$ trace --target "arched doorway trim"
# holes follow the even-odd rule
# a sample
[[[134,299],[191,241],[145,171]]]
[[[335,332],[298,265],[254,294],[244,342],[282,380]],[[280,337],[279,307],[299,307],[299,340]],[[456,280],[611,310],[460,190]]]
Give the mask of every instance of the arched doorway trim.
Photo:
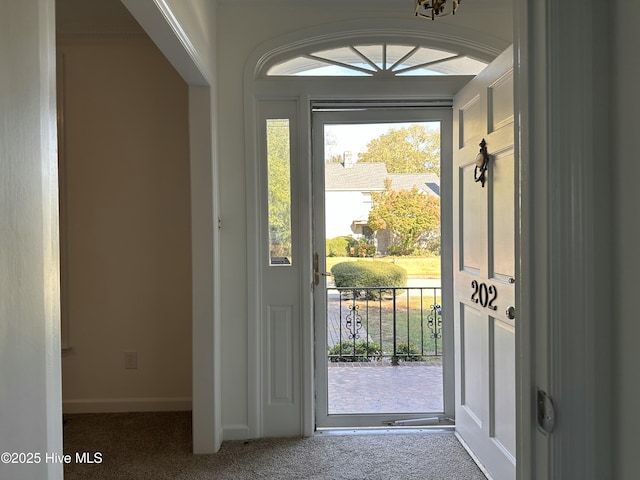
[[[445,26],[435,23],[426,28],[424,23],[414,19],[396,20],[371,19],[365,20],[347,21],[313,27],[277,37],[263,44],[255,50],[246,63],[245,80],[264,78],[271,67],[283,61],[315,50],[335,48],[353,43],[363,43],[392,41],[396,44],[412,44],[450,51],[484,62],[489,62],[508,47],[508,43],[500,39],[476,32],[454,27],[450,25]]]

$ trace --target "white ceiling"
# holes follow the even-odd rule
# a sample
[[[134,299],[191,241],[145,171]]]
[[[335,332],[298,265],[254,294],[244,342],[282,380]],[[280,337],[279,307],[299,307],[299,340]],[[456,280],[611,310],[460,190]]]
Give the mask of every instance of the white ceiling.
[[[119,0],[56,0],[57,27],[59,32],[98,31],[120,31],[125,32],[140,31],[140,27]],[[442,23],[463,25],[468,28],[501,38],[510,40],[512,36],[512,0],[461,0],[458,14],[437,20]],[[298,6],[308,4],[316,9],[321,1],[323,8],[380,9],[394,11],[396,16],[405,11],[408,17],[413,17],[414,0],[209,0],[228,7],[235,5],[255,5],[265,9],[268,4],[276,4],[281,7],[288,4]],[[427,24],[431,20],[424,19]]]

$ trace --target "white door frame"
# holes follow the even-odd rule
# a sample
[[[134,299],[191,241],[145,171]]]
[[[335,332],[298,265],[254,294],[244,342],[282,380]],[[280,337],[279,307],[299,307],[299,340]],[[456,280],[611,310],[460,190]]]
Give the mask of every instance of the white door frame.
[[[249,302],[249,417],[250,437],[261,437],[270,434],[264,428],[265,407],[259,399],[263,398],[265,381],[261,376],[264,354],[262,350],[262,328],[264,314],[269,308],[258,279],[263,278],[264,260],[260,257],[261,247],[260,232],[263,228],[259,214],[261,191],[258,163],[260,147],[257,143],[261,126],[257,122],[260,105],[277,101],[297,103],[297,145],[299,168],[298,184],[301,195],[298,199],[298,222],[302,237],[298,246],[299,257],[305,261],[299,268],[299,282],[303,287],[300,301],[302,319],[313,319],[312,264],[312,219],[311,108],[312,102],[325,100],[382,102],[392,100],[407,100],[424,99],[425,83],[431,84],[432,100],[441,106],[441,98],[449,98],[472,77],[456,77],[451,81],[438,77],[429,80],[407,77],[392,80],[348,79],[333,78],[329,79],[291,77],[251,82],[246,95],[245,114],[247,165],[248,242],[249,292],[255,292],[254,300]],[[311,436],[315,430],[314,331],[312,321],[302,321],[300,341],[302,356],[299,360],[301,377],[293,380],[299,382],[295,388],[300,394],[302,413],[300,418],[292,418],[289,434]]]
[[[261,403],[267,378],[261,378],[263,354],[261,332],[264,316],[269,307],[262,295],[259,279],[263,276],[263,261],[260,257],[260,190],[259,154],[261,147],[257,144],[258,132],[264,127],[256,122],[261,103],[277,100],[298,102],[298,143],[297,147],[300,176],[297,180],[301,192],[310,194],[299,198],[299,224],[304,237],[299,246],[300,258],[309,259],[308,264],[301,265],[299,283],[305,287],[300,301],[302,318],[313,319],[311,229],[311,154],[310,150],[311,114],[311,103],[315,101],[398,101],[433,102],[450,101],[455,93],[469,81],[472,77],[401,77],[390,79],[364,78],[265,77],[264,73],[271,62],[281,59],[283,54],[296,51],[303,46],[325,41],[340,42],[367,40],[401,39],[456,49],[468,52],[479,58],[492,59],[508,46],[489,37],[483,38],[484,42],[470,42],[455,28],[448,29],[448,34],[443,36],[440,26],[427,30],[410,21],[360,20],[336,24],[329,33],[326,26],[318,27],[277,38],[262,45],[251,55],[245,66],[245,134],[247,210],[247,238],[248,292],[255,292],[248,302],[248,365],[249,369],[248,404],[249,437],[261,437],[270,434],[263,427],[264,407]],[[291,417],[290,435],[312,435],[314,431],[314,401],[313,360],[314,334],[311,322],[303,321],[300,342],[304,355],[300,358],[301,378],[294,378],[302,406],[301,419]]]
[[[369,110],[357,104],[351,106],[343,105],[343,110],[312,112],[312,151],[311,155],[313,178],[313,228],[312,237],[314,253],[319,255],[319,270],[325,271],[325,258],[324,161],[324,124],[407,123],[440,122],[441,146],[440,176],[441,188],[441,216],[442,264],[441,289],[443,312],[443,355],[442,359],[443,377],[443,412],[443,418],[453,418],[455,414],[455,380],[453,331],[452,242],[452,210],[451,206],[452,160],[452,122],[450,106],[415,107],[408,103],[403,110],[374,104]],[[326,353],[326,277],[314,288],[314,302],[315,347],[323,346],[315,352],[315,399],[320,394],[327,395],[327,375],[328,359]],[[326,401],[318,400],[315,408],[317,427],[368,427],[379,426],[392,417],[397,420],[424,417],[425,413],[431,414],[436,412],[376,414],[328,415]]]
[[[601,162],[609,156],[611,132],[603,125],[608,117],[609,79],[609,58],[612,42],[608,20],[602,17],[601,2],[570,0],[564,2],[527,0],[514,0],[514,77],[516,119],[521,125],[515,141],[520,160],[516,163],[521,189],[521,213],[516,253],[518,282],[516,286],[517,303],[520,309],[517,345],[516,372],[531,380],[518,382],[517,402],[518,478],[582,478],[592,480],[611,477],[612,457],[611,445],[612,393],[611,328],[603,328],[602,320],[610,317],[606,282],[610,277],[610,170]],[[557,424],[553,435],[546,436],[536,428],[534,421],[536,385],[555,398]]]

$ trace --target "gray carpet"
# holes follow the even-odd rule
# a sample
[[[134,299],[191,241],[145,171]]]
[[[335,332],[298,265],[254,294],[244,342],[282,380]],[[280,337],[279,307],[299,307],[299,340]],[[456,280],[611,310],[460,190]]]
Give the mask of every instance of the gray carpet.
[[[177,479],[181,480],[228,479],[288,479],[383,480],[399,479],[444,480],[485,480],[484,476],[452,433],[348,435],[323,435],[310,438],[295,438],[224,442],[219,453],[212,455],[191,455],[191,416],[189,412],[162,412],[158,413],[95,414],[67,415],[64,430],[64,453],[72,455],[74,461],[65,467],[65,480],[87,479],[114,480]],[[102,464],[79,464],[75,462],[76,452],[101,452]]]

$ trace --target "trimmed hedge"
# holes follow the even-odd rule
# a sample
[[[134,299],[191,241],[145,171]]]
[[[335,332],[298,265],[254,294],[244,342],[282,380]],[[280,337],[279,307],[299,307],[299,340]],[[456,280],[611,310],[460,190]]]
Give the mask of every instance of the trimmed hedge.
[[[339,236],[331,239],[326,239],[326,255],[329,257],[342,257],[348,255],[349,251],[350,241],[349,242],[350,237],[343,236]]]
[[[376,252],[376,246],[365,242],[359,242],[349,248],[349,256],[354,257],[362,257],[360,258],[369,257],[374,257]]]
[[[377,261],[358,261],[349,262],[342,262],[335,265],[331,269],[336,287],[402,287],[406,286],[407,273],[405,269],[389,262]],[[369,291],[368,298],[376,298],[381,292],[374,291],[374,292]]]
[[[345,256],[356,257],[374,257],[376,252],[376,246],[362,239],[357,240],[350,236],[339,236],[326,240],[326,253],[327,257],[341,257]]]

